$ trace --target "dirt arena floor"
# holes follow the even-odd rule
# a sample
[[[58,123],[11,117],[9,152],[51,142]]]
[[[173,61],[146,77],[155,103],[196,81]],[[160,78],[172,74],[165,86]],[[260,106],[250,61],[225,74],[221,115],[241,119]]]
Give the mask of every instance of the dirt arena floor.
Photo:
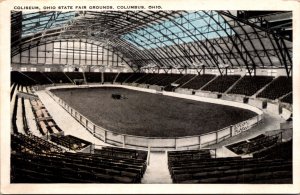
[[[96,124],[109,130],[120,133],[140,136],[155,137],[172,137],[198,135],[217,130],[237,123],[250,118],[256,115],[254,112],[239,108],[209,103],[196,101],[161,95],[121,88],[113,87],[102,87],[98,88],[85,88],[52,90],[53,93],[62,99],[72,107]],[[117,100],[112,98],[112,94],[123,94],[127,99]]]

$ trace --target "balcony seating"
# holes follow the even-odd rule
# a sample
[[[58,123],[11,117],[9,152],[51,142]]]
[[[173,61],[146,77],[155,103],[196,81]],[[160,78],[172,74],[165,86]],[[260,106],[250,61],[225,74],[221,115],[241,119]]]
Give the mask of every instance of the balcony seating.
[[[64,72],[46,72],[42,73],[44,74],[52,81],[57,84],[64,83],[71,83],[70,79],[68,79],[68,78]]]
[[[41,72],[24,72],[25,75],[30,78],[36,81],[36,83],[40,85],[53,84],[53,83],[46,75]]]
[[[199,75],[187,83],[181,86],[183,88],[185,88],[197,90],[204,86],[206,84],[215,77],[215,75],[211,75],[207,74],[208,75]]]
[[[85,72],[84,75],[85,73],[86,81],[89,83],[101,83],[101,74],[103,73],[97,72]]]
[[[291,93],[289,94],[283,98],[282,97],[281,102],[290,103],[288,104],[293,104],[293,93]]]
[[[252,76],[254,77],[248,76],[244,76],[229,92],[229,93],[234,94],[240,94],[248,96],[251,96],[255,94],[256,92],[269,83],[273,80],[273,77],[265,76]]]
[[[214,80],[202,89],[203,90],[207,91],[223,93],[237,81],[240,77],[240,75],[225,75],[223,76],[219,76]]]
[[[125,82],[127,79],[136,74],[137,73],[125,73],[121,72],[118,76],[116,80],[116,82],[121,83]]]
[[[280,97],[289,93],[292,91],[292,80],[291,76],[290,78],[284,76],[280,76],[277,78],[260,93],[259,93],[257,97],[266,98],[273,100],[280,98]]]
[[[123,82],[127,83],[133,83],[142,78],[147,74],[145,73],[134,73],[133,75],[128,78],[126,78],[128,79]]]
[[[113,83],[115,78],[116,78],[117,74],[118,73],[104,73],[104,83]]]

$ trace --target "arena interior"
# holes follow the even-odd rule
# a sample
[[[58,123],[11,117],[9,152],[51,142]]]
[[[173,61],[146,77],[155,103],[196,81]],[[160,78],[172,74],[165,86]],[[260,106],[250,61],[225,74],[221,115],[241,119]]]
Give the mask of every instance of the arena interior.
[[[293,48],[292,11],[151,11],[104,11],[100,12],[84,11],[58,12],[54,11],[28,12],[11,11],[11,72],[10,97],[11,119],[11,183],[136,183],[151,184],[155,183],[218,184],[293,184],[292,154],[293,128],[293,109],[292,54]]]

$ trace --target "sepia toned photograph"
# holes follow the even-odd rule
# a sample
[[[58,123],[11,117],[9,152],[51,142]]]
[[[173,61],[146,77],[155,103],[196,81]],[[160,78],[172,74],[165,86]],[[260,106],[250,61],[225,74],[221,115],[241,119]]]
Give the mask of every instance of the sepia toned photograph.
[[[293,42],[294,10],[248,9],[225,10],[215,9],[165,9],[163,5],[141,6],[98,6],[87,6],[53,7],[16,6],[10,12],[10,52],[6,51],[10,62],[9,84],[10,102],[9,126],[10,130],[7,159],[9,170],[8,182],[12,185],[73,184],[84,186],[88,184],[151,184],[167,184],[171,186],[222,184],[228,187],[233,184],[254,186],[267,185],[278,186],[295,185],[297,157],[292,153],[295,148],[293,128],[294,72]]]

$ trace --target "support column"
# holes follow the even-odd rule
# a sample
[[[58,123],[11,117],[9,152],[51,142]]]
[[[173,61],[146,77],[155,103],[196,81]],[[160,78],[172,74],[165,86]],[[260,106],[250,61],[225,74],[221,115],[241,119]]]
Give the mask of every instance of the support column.
[[[233,125],[230,125],[230,135],[232,138],[233,134]]]

